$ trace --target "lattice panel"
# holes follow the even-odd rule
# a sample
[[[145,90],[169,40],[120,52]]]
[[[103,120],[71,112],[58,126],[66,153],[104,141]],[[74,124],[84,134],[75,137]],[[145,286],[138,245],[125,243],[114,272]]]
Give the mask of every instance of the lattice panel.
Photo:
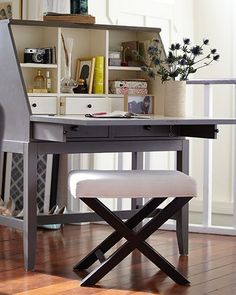
[[[11,171],[11,175],[10,196],[14,199],[16,206],[16,210],[21,210],[23,207],[23,156],[20,154],[13,153],[12,158]],[[44,202],[45,191],[46,179],[47,159],[47,155],[39,155],[38,157],[37,170],[38,174],[37,179],[37,203],[40,210],[41,211],[43,210]]]

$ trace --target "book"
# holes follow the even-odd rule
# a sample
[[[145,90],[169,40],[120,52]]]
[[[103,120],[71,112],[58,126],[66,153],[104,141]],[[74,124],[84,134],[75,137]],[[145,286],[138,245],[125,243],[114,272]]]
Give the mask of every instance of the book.
[[[109,83],[109,92],[113,94],[121,94],[140,95],[146,95],[148,94],[148,90],[147,88],[148,84],[146,80],[144,79],[129,79],[125,80],[110,80]]]
[[[134,79],[136,80],[130,79],[131,80],[126,79],[128,80],[110,80],[109,83],[109,87],[112,88],[118,88],[122,87],[133,88],[147,88],[148,84],[146,80],[144,79]]]
[[[147,95],[148,93],[148,92],[147,88],[136,88],[120,87],[114,87],[116,88],[111,88],[109,89],[111,94],[120,94],[124,95],[122,94],[137,95]]]
[[[104,56],[96,56],[95,59],[94,77],[93,88],[93,93],[96,94],[103,94],[104,92],[104,66],[105,60]]]
[[[114,111],[110,113],[103,112],[90,114],[85,114],[85,117],[96,118],[128,118],[145,119],[150,119],[150,116],[139,114],[134,113],[130,112],[122,111]]]
[[[60,21],[72,23],[79,23],[94,24],[95,22],[95,17],[90,15],[74,14],[68,14],[52,13],[48,13],[43,16],[43,20],[46,21]]]

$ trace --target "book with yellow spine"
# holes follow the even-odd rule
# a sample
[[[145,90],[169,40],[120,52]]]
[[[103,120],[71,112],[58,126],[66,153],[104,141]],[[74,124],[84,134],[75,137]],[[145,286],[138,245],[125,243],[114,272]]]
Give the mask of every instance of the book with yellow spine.
[[[96,56],[95,59],[94,77],[93,92],[93,93],[98,94],[103,94],[104,92],[104,56]]]

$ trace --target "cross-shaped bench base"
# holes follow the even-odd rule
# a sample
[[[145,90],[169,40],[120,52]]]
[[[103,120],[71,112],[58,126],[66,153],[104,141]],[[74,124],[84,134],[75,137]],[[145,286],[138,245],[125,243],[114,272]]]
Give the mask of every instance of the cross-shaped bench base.
[[[97,259],[102,263],[86,276],[81,282],[81,286],[90,286],[95,284],[132,252],[133,250],[137,249],[153,262],[158,267],[177,283],[182,285],[186,285],[190,283],[185,277],[176,270],[174,266],[167,261],[164,257],[148,244],[145,240],[177,212],[193,197],[179,197],[172,200],[167,206],[152,217],[152,219],[136,232],[132,229],[135,227],[153,212],[167,198],[153,198],[148,202],[132,217],[128,220],[124,222],[119,218],[101,202],[96,198],[79,198],[99,215],[110,225],[116,230],[109,236],[74,267],[74,270],[84,270],[91,266]],[[109,257],[106,260],[104,254],[119,241],[123,236],[127,241]]]

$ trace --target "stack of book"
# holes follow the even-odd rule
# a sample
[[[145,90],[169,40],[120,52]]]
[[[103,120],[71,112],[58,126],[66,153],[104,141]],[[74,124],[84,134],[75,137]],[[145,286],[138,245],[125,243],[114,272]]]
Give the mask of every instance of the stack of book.
[[[112,94],[119,94],[123,95],[127,94],[132,95],[147,95],[148,93],[148,84],[146,80],[144,79],[129,79],[125,80],[110,80],[109,83],[109,92]]]
[[[121,64],[121,53],[118,51],[110,51],[109,54],[109,66],[120,66]]]

